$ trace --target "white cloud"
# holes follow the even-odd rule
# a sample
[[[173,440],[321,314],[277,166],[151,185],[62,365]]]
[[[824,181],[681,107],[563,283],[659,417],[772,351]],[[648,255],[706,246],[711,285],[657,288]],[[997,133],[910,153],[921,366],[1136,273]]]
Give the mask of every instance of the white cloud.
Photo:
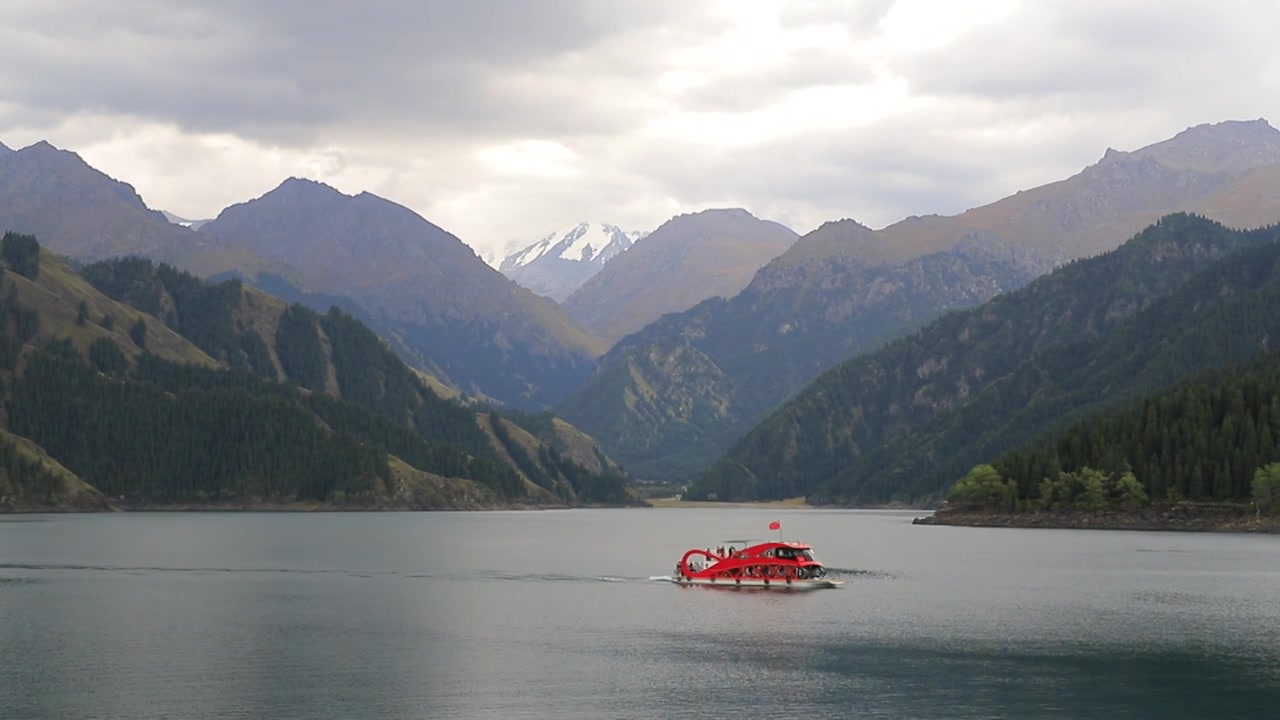
[[[1018,4],[1013,0],[970,0],[966,2],[956,2],[949,0],[897,0],[879,23],[880,34],[875,43],[885,53],[900,54],[935,49],[953,42],[975,28],[1007,18]]]
[[[484,148],[478,152],[479,159],[498,173],[509,175],[540,177],[559,177],[577,174],[575,166],[576,158],[573,152],[558,142],[543,140],[520,140]]]

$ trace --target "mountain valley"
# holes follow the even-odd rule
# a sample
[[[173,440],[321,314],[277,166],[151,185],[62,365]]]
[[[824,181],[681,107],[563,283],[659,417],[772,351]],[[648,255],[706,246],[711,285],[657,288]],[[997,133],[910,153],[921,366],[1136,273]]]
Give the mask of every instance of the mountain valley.
[[[1015,289],[1063,263],[1111,250],[1168,211],[1195,211],[1234,227],[1254,227],[1279,221],[1280,133],[1262,120],[1193,127],[1170,139],[1127,154],[1111,150],[1097,163],[1069,179],[1026,191],[958,215],[909,218],[876,232],[850,219],[824,223],[760,270],[740,294],[668,316],[616,344],[589,383],[557,408],[566,418],[599,439],[612,455],[639,476],[692,480],[754,425],[832,365],[913,332],[946,313],[975,306]]]

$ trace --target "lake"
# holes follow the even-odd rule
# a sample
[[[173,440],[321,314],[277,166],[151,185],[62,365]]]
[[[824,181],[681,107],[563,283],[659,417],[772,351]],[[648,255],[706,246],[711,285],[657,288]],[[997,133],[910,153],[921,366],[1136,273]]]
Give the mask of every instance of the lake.
[[[456,513],[166,513],[0,516],[0,718],[565,718],[756,717],[1013,718],[1271,718],[1280,716],[1280,536],[924,527],[909,524],[918,512],[700,508]],[[776,518],[785,538],[807,541],[846,586],[803,593],[680,587],[650,578],[667,575],[684,550],[741,538],[766,538]]]

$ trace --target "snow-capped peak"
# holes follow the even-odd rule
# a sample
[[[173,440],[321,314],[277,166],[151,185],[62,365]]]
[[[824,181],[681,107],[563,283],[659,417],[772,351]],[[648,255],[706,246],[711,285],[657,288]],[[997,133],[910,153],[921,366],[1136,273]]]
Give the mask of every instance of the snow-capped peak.
[[[504,272],[526,266],[543,257],[554,258],[576,263],[590,263],[602,265],[648,233],[641,232],[626,232],[614,225],[583,222],[566,232],[553,232],[540,240],[508,256],[500,265],[500,270]]]
[[[543,256],[552,247],[558,234],[552,233],[544,238],[506,257],[500,265],[500,270],[504,272],[513,268],[525,266]]]
[[[621,231],[614,226],[606,225],[594,225],[582,223],[565,236],[564,240],[570,240],[569,245],[561,250],[558,255],[562,259],[573,261],[589,262],[613,240],[613,234]],[[563,240],[559,245],[564,246]]]
[[[535,292],[561,300],[597,272],[610,260],[626,250],[649,233],[624,231],[614,225],[583,222],[565,232],[555,232],[505,258],[499,266],[499,271]]]

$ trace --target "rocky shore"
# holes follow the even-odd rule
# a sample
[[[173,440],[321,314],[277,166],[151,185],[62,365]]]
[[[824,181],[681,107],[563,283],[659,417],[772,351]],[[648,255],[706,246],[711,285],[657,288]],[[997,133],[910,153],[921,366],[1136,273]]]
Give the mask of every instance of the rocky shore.
[[[1092,512],[1074,510],[1062,511],[991,512],[978,510],[943,508],[928,516],[915,518],[912,524],[982,527],[1131,530],[1152,531],[1280,533],[1280,516],[1257,516],[1250,507],[1242,505],[1213,505],[1188,503],[1154,505],[1130,511],[1115,510]]]

